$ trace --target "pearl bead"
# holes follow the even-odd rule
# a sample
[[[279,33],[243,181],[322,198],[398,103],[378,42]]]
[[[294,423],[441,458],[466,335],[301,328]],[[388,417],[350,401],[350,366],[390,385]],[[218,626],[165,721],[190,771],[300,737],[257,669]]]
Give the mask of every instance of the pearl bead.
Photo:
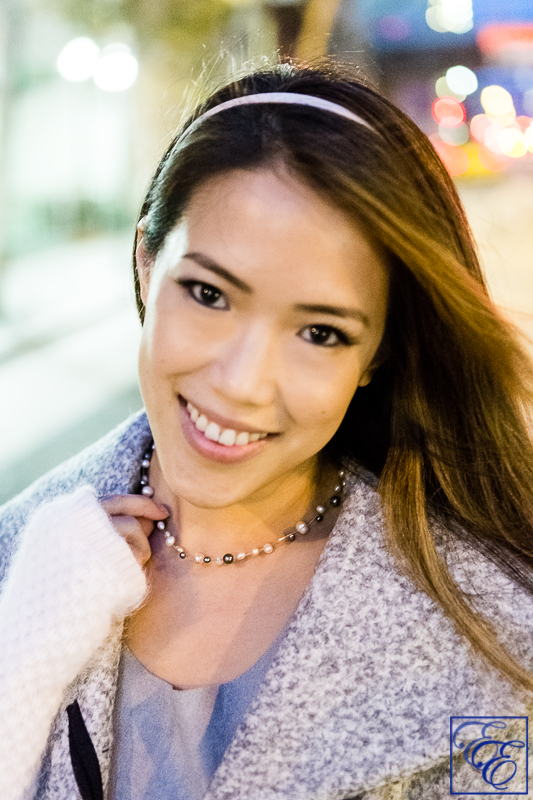
[[[297,532],[303,535],[303,534],[307,534],[309,530],[308,526],[305,522],[301,521],[295,525]]]
[[[166,524],[165,526],[165,522],[161,521],[158,521],[157,524],[157,528],[162,531],[165,530]]]
[[[172,536],[170,536],[166,538],[166,544],[169,546],[173,546],[175,543],[175,538]]]
[[[233,563],[234,558],[232,554],[226,554],[223,556],[223,560],[225,564],[229,564]]]
[[[345,476],[345,472],[344,470],[340,470],[338,473],[339,478],[344,478]]]
[[[315,517],[315,521],[318,523],[320,523],[323,519],[323,515],[318,515]]]
[[[210,563],[211,562],[211,558],[208,556],[204,556],[203,560],[205,564],[206,563]]]
[[[197,563],[202,563],[205,555],[197,553],[194,557],[194,561]]]
[[[142,477],[140,481],[141,486],[145,486],[148,485],[148,480],[146,477]]]
[[[147,460],[149,461],[151,457],[151,453],[145,453],[144,458],[145,462]]]
[[[342,485],[339,484],[334,487],[334,492],[337,493],[341,492],[342,490]]]
[[[218,557],[214,559],[214,562],[219,565],[221,565],[225,562],[224,561],[222,557]]]
[[[330,502],[332,506],[337,506],[339,505],[341,500],[339,496],[334,495],[331,499]]]
[[[316,508],[317,513],[320,514],[324,514],[326,511],[326,507],[322,505],[318,505]]]
[[[180,551],[182,552],[179,552],[179,557],[183,559],[187,558],[186,557],[186,555],[184,551]]]
[[[141,466],[145,469],[148,469],[150,466],[150,460],[146,459],[145,458],[142,462]]]
[[[287,540],[292,542],[293,541],[296,539],[296,535],[293,533],[292,533],[287,536]]]
[[[260,549],[258,548],[254,548],[252,551],[252,555],[256,556],[259,555],[260,551]]]
[[[263,551],[268,554],[272,553],[274,549],[273,545],[269,543],[268,543],[263,546]]]
[[[242,552],[237,555],[237,560],[241,560],[241,561],[245,559],[246,555],[246,553]]]
[[[153,488],[149,486],[143,486],[142,491],[143,496],[152,497],[154,493],[154,492]]]

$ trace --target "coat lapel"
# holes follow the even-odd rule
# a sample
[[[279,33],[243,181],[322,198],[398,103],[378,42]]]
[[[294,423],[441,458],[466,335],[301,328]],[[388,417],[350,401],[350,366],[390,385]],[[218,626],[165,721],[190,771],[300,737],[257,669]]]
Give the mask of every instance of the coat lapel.
[[[443,797],[447,796],[450,715],[515,715],[524,713],[524,697],[513,692],[494,671],[482,671],[464,642],[433,602],[398,572],[384,545],[379,498],[367,484],[355,479],[342,514],[256,700],[231,743],[204,800],[336,800],[376,790],[380,797],[400,788],[417,773],[433,769],[435,781],[443,782]],[[478,554],[475,560],[475,584],[464,567],[468,553],[455,552],[465,588],[477,593],[478,606],[505,630],[509,645],[525,623],[533,631],[533,598],[520,590]],[[521,653],[533,661],[533,645],[529,634]]]
[[[35,800],[72,800],[79,797],[71,761],[68,733],[68,722],[66,707],[77,698],[86,727],[96,751],[101,771],[104,790],[108,783],[112,750],[112,738],[113,710],[118,678],[118,667],[121,649],[122,624],[117,622],[104,645],[99,650],[85,670],[69,688],[51,731],[48,749],[44,759]]]
[[[257,697],[229,747],[204,800],[338,800],[368,793],[368,798],[393,796],[420,771],[435,770],[446,780],[450,715],[515,715],[523,713],[524,701],[492,671],[482,671],[466,645],[433,602],[398,572],[385,547],[379,499],[366,480],[353,476],[349,481],[344,509]],[[501,626],[511,647],[518,642],[521,657],[533,660],[533,644],[528,631],[533,630],[533,599],[520,590],[478,554],[471,561],[476,573],[467,571],[472,552],[460,545],[455,554],[456,578],[475,598],[479,609]],[[112,743],[112,717],[120,652],[120,627],[115,628],[106,644],[66,697],[64,707],[76,696],[100,760],[105,787],[108,778]],[[42,771],[38,800],[71,800],[78,796],[70,763],[65,709],[57,717]],[[136,461],[149,436],[145,422],[139,428],[135,447],[124,455],[124,469]]]

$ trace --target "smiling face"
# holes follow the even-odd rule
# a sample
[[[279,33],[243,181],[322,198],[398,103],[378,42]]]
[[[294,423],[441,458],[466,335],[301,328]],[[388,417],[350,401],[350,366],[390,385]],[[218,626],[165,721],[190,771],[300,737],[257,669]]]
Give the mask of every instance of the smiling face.
[[[199,507],[220,508],[275,493],[292,477],[313,476],[317,454],[337,431],[357,387],[369,382],[374,367],[373,360],[385,328],[389,277],[384,258],[344,213],[325,201],[303,183],[281,171],[260,169],[252,171],[236,170],[211,179],[195,192],[184,215],[153,262],[147,256],[141,240],[138,250],[139,273],[146,312],[139,360],[141,388],[166,484],[175,495]]]

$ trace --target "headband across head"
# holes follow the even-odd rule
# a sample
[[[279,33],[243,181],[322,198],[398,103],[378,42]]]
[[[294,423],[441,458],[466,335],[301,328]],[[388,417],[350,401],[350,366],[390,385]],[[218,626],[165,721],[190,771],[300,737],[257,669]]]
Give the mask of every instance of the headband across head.
[[[233,107],[256,104],[266,104],[270,103],[307,106],[330,112],[351,120],[369,129],[374,130],[369,123],[343,106],[328,100],[310,95],[290,92],[268,92],[257,94],[246,95],[231,99],[211,108],[195,120],[184,133],[186,134],[197,127],[204,120],[220,112]]]

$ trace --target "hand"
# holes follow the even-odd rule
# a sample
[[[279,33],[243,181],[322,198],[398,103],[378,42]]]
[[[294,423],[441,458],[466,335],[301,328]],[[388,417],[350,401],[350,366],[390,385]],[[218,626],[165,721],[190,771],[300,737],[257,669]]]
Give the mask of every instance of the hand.
[[[140,566],[144,566],[151,556],[151,549],[148,539],[154,528],[154,523],[168,518],[169,512],[166,507],[158,505],[150,498],[140,495],[115,495],[101,499],[101,505],[109,516],[118,533],[124,538],[130,547],[133,554]]]

